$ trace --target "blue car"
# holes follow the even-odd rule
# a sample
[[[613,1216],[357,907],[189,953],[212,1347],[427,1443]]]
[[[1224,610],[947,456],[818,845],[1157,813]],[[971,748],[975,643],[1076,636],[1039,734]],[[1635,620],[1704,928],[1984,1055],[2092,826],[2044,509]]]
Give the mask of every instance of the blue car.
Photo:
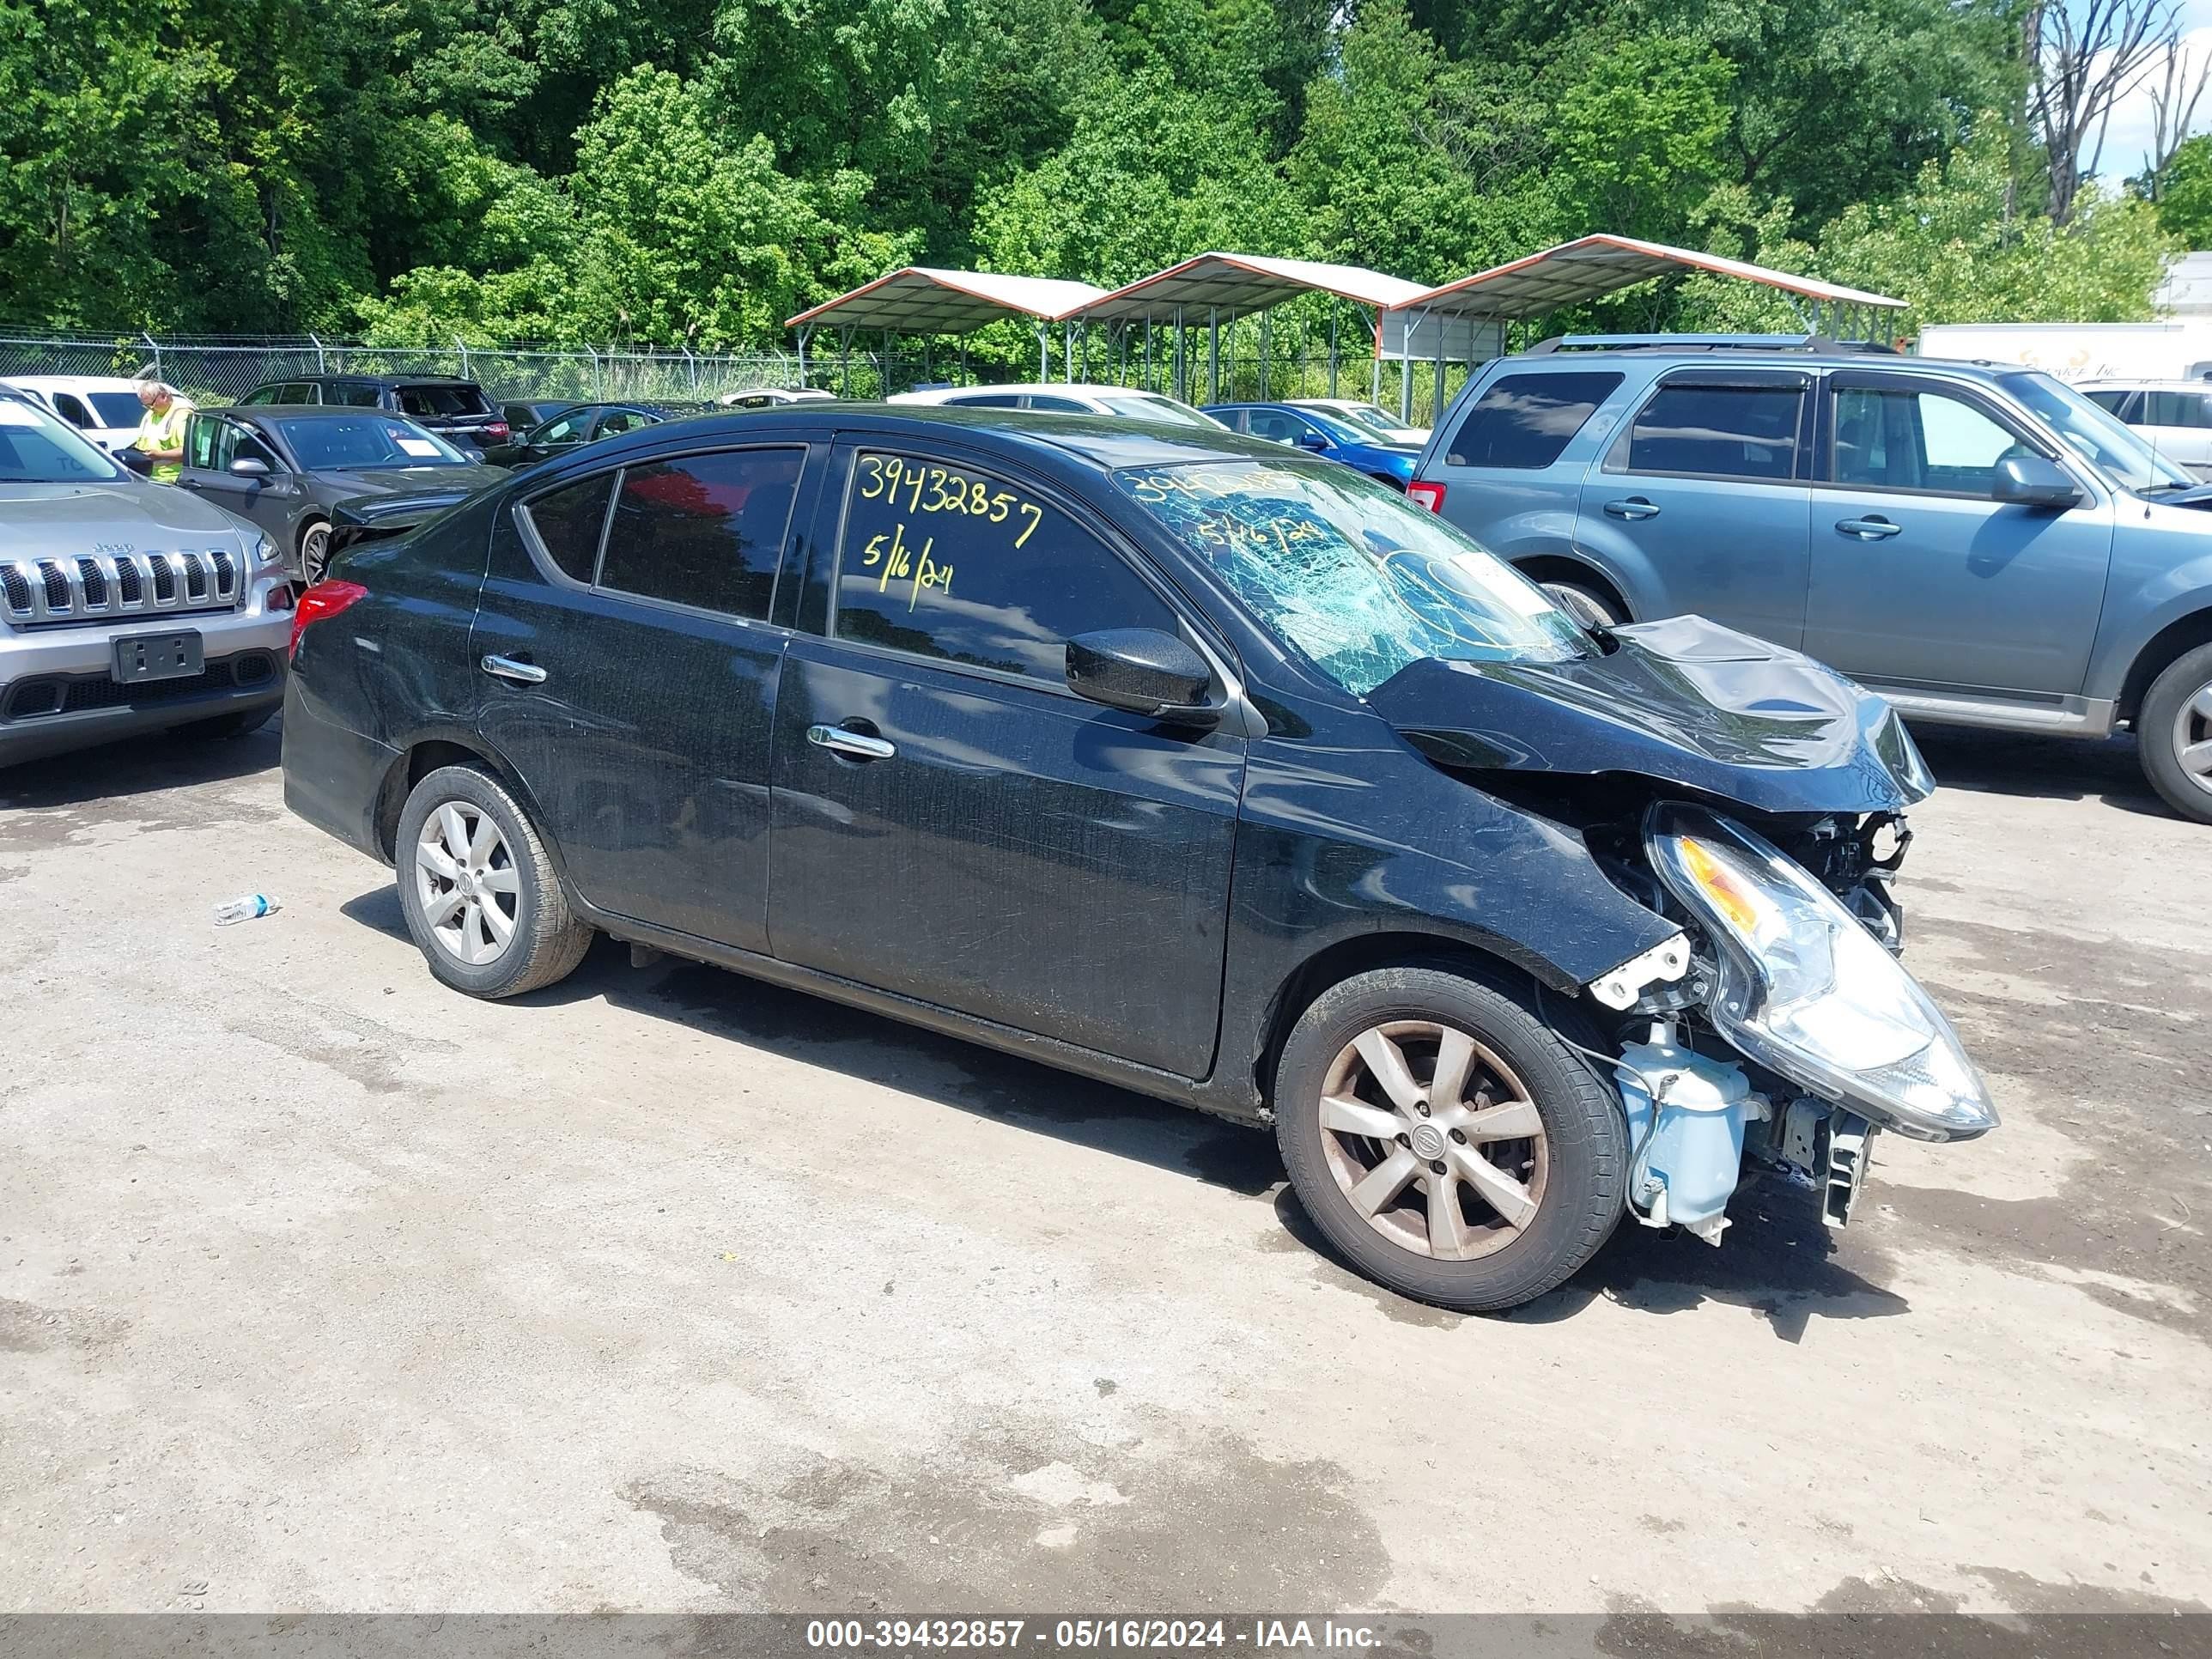
[[[1340,461],[1402,491],[1409,483],[1420,453],[1419,446],[1400,446],[1382,441],[1330,412],[1301,404],[1273,402],[1206,405],[1204,411],[1236,431]]]

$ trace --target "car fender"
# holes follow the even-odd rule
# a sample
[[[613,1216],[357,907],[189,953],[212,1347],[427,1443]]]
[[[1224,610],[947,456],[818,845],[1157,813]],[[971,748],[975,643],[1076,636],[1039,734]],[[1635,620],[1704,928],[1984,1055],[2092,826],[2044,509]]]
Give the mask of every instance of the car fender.
[[[2163,512],[2203,516],[2203,524],[2122,526],[2115,544],[2106,595],[2086,678],[2083,695],[2094,700],[2118,700],[2128,688],[2131,672],[2145,648],[2168,628],[2199,613],[2212,611],[2212,514],[2200,514],[2199,510],[2173,508]]]

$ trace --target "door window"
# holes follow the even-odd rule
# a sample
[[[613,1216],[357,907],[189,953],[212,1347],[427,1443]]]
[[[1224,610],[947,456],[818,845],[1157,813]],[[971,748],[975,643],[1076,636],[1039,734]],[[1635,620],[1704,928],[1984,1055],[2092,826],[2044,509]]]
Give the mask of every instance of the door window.
[[[354,407],[378,408],[382,404],[381,390],[374,382],[339,382],[328,386],[326,400],[330,403]]]
[[[2128,390],[2106,388],[2087,391],[2084,394],[2089,400],[2114,416],[2125,418],[2124,411],[2130,399],[2134,394]]]
[[[58,392],[53,394],[53,403],[56,412],[64,419],[80,428],[93,428],[98,424],[83,403],[71,394]]]
[[[1010,481],[930,457],[866,451],[856,457],[841,538],[835,627],[838,637],[1064,684],[1066,641],[1076,635],[1100,629],[1140,627],[1175,631],[1176,617],[1164,601],[1103,542],[1058,508]]]
[[[1027,400],[1027,407],[1033,411],[1093,413],[1085,404],[1070,398],[1050,395],[1031,394]]]
[[[1793,385],[1734,385],[1675,381],[1662,386],[1637,414],[1628,439],[1628,471],[1785,482],[1794,477],[1802,390]]]
[[[561,573],[579,584],[589,585],[594,579],[608,502],[616,477],[611,472],[590,477],[532,498],[520,510],[541,549]]]
[[[1972,404],[1939,391],[1844,386],[1835,390],[1833,477],[1837,483],[1888,489],[1937,491],[1983,497],[1989,495],[1998,460],[2026,448],[2011,431]]]
[[[613,435],[655,423],[655,418],[638,410],[624,409],[610,411],[600,421],[595,435],[601,437]]]
[[[1539,470],[1551,466],[1605,399],[1621,384],[1621,374],[1602,373],[1511,374],[1492,384],[1462,418],[1446,450],[1448,465],[1474,467]]]
[[[1019,394],[983,394],[946,399],[947,403],[955,406],[971,407],[1013,408],[1020,406],[1021,399]]]
[[[2212,428],[2212,414],[2208,414],[2207,394],[2197,392],[2153,391],[2147,393],[2148,415],[2142,422],[2151,426],[2193,428]]]
[[[532,437],[530,441],[541,446],[556,446],[575,443],[580,441],[590,417],[589,410],[579,410],[562,416],[542,427]]]
[[[185,465],[198,470],[217,470],[218,465],[215,458],[220,433],[226,424],[210,416],[196,414],[189,418],[186,429]]]
[[[1295,445],[1299,439],[1312,431],[1305,422],[1285,411],[1257,409],[1249,410],[1247,430],[1251,436],[1285,445]]]
[[[623,472],[599,576],[599,586],[757,621],[767,617],[805,451],[798,446],[723,451],[629,468]]]

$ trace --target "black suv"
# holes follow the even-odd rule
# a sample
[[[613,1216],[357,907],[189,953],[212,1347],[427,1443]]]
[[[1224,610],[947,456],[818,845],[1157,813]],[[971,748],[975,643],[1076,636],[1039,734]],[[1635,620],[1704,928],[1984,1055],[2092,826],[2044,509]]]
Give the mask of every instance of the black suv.
[[[375,409],[403,416],[448,441],[481,449],[509,442],[513,434],[507,416],[480,385],[470,380],[440,377],[324,374],[265,383],[237,401],[243,405],[279,404],[294,405],[332,404]]]
[[[1996,1118],[1950,1027],[1893,957],[1903,811],[1930,783],[1887,705],[1802,657],[1692,618],[1592,633],[1448,525],[1352,470],[1220,430],[1013,412],[823,404],[652,426],[549,460],[397,537],[348,549],[300,602],[283,732],[286,801],[306,818],[397,869],[401,910],[434,975],[465,994],[499,998],[546,987],[577,969],[594,932],[796,986],[1248,1122],[1273,1123],[1297,1194],[1337,1249],[1385,1285],[1457,1309],[1510,1307],[1557,1285],[1599,1247],[1624,1212],[1717,1242],[1742,1170],[1789,1170],[1838,1225],[1850,1213],[1875,1125],[1932,1140],[1971,1139]]]

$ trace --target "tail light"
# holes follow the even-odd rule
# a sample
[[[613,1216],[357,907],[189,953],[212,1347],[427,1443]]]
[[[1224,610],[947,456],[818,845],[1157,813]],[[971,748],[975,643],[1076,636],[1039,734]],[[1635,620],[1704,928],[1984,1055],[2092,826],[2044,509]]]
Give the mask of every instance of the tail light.
[[[1431,513],[1441,514],[1447,488],[1443,483],[1427,482],[1413,482],[1407,486],[1407,495],[1413,504]]]
[[[510,436],[510,428],[505,422],[494,422],[480,428],[484,435],[493,439],[505,441]]]
[[[300,597],[295,612],[288,649],[288,660],[295,657],[304,630],[313,623],[338,615],[368,595],[368,590],[356,583],[328,579],[308,587]]]

